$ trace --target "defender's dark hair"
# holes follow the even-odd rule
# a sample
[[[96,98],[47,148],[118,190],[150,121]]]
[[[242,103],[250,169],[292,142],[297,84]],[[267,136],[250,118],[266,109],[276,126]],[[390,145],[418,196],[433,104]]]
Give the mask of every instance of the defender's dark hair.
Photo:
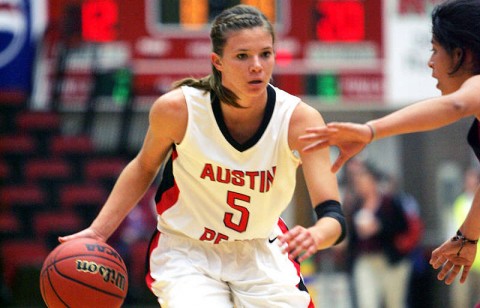
[[[246,5],[237,5],[225,10],[216,17],[211,26],[210,38],[212,43],[212,51],[222,57],[224,49],[229,34],[236,31],[258,27],[264,27],[271,35],[274,42],[275,36],[273,27],[267,18],[257,8]],[[229,104],[233,106],[240,107],[237,101],[238,97],[230,90],[222,86],[221,73],[212,65],[212,74],[199,79],[193,78],[185,78],[174,83],[174,89],[184,85],[190,86],[208,91],[213,91],[220,101]]]
[[[432,13],[432,36],[451,56],[457,48],[462,51],[459,61],[450,73],[452,74],[458,71],[465,61],[465,54],[466,50],[471,50],[473,57],[473,74],[480,74],[480,0],[448,0],[435,7]]]

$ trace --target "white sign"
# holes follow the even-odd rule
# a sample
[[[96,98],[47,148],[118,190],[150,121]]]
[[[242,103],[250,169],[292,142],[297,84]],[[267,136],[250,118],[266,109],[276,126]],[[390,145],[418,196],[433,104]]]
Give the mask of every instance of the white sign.
[[[385,83],[386,89],[385,94],[385,98],[388,104],[399,105],[406,105],[422,99],[440,95],[440,91],[436,87],[436,80],[431,77],[431,70],[428,66],[428,61],[430,57],[431,43],[431,24],[430,9],[421,14],[417,12],[410,13],[398,13],[399,1],[385,1],[386,12],[384,21],[386,62],[385,69]]]

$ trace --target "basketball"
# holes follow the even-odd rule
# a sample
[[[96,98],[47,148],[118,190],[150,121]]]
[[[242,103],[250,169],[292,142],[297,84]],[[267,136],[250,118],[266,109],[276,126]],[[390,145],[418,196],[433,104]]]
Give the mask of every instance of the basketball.
[[[80,238],[60,244],[48,255],[44,262],[40,275],[40,288],[43,299],[48,307],[120,307],[124,301],[128,291],[128,273],[124,262],[120,255],[109,244],[88,238]]]

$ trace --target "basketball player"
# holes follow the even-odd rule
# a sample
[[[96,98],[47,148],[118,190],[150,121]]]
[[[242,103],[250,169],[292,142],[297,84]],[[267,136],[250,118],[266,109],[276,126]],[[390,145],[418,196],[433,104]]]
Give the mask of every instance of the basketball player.
[[[323,122],[321,115],[299,99],[269,84],[274,66],[274,34],[271,23],[256,8],[240,5],[224,11],[213,22],[210,35],[213,47],[211,55],[212,74],[202,79],[189,78],[178,82],[174,90],[160,97],[152,106],[149,117],[150,123],[142,148],[121,174],[104,206],[90,227],[73,235],[60,238],[62,242],[76,237],[87,236],[106,241],[151,184],[164,160],[168,157],[162,182],[157,193],[158,230],[149,247],[149,270],[147,282],[162,307],[289,307],[313,307],[313,303],[300,278],[299,263],[319,251],[340,242],[345,235],[345,223],[340,203],[336,177],[330,170],[331,166],[328,148],[315,153],[302,153],[298,137],[309,127]],[[297,167],[301,164],[312,205],[319,220],[311,227],[296,226],[289,231],[279,217],[291,200],[294,191]]]
[[[432,13],[432,54],[428,64],[432,71],[432,76],[438,80],[437,88],[441,91],[442,96],[418,102],[378,119],[370,121],[365,124],[345,123],[330,123],[326,126],[319,126],[315,128],[309,128],[301,140],[313,142],[305,148],[306,152],[316,149],[321,149],[333,145],[339,147],[340,153],[332,168],[335,172],[350,158],[362,150],[366,145],[374,140],[396,135],[431,130],[446,126],[468,116],[476,117],[468,134],[468,141],[477,157],[480,160],[480,53],[480,0],[449,0],[437,6]],[[441,268],[437,278],[450,285],[462,268],[461,282],[465,281],[476,255],[477,243],[480,233],[480,190],[477,189],[471,210],[455,236],[448,240],[433,252],[430,262],[435,269]]]

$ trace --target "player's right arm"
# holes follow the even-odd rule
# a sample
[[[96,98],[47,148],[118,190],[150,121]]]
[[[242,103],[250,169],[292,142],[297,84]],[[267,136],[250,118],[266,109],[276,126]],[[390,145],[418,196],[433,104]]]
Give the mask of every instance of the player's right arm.
[[[153,104],[149,114],[149,126],[141,149],[135,158],[129,162],[119,176],[110,194],[98,215],[88,228],[77,233],[59,238],[61,243],[77,237],[90,237],[105,241],[111,236],[131,210],[140,200],[155,178],[172,145],[181,141],[185,131],[188,116],[184,97],[181,89],[176,89],[162,96]]]

